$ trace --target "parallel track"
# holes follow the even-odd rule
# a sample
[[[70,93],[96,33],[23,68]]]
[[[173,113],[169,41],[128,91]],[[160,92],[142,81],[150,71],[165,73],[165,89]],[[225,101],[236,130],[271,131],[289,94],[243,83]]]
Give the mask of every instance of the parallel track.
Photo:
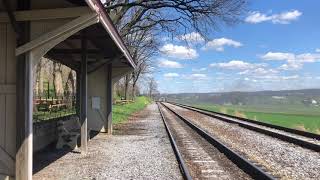
[[[269,124],[261,122],[229,115],[221,113],[206,110],[194,107],[187,105],[177,103],[169,102],[169,103],[180,107],[206,115],[225,122],[236,124],[247,129],[261,133],[272,137],[277,138],[283,141],[289,142],[307,149],[314,150],[312,151],[320,152],[320,145],[310,141],[316,140],[320,140],[320,135],[293,129],[283,127]],[[285,133],[283,133],[276,131],[270,130],[270,128],[285,132]],[[294,136],[287,135],[286,133],[287,133],[293,134]],[[306,138],[310,139],[309,141],[303,140]],[[251,125],[252,124],[260,125],[259,126]],[[303,137],[301,138],[297,137],[299,136]],[[267,128],[262,128],[265,127]]]
[[[214,137],[209,134],[205,131],[196,125],[181,116],[167,106],[161,103],[160,102],[161,106],[158,102],[159,110],[160,112],[167,130],[172,145],[181,168],[185,179],[187,179],[191,178],[190,174],[187,166],[182,158],[181,153],[180,155],[179,150],[171,133],[167,123],[166,124],[166,119],[161,110],[160,106],[164,107],[174,114],[177,117],[181,120],[198,134],[222,153],[230,160],[246,173],[255,179],[273,179],[275,178],[260,168],[244,158],[241,155],[229,148],[220,141]],[[187,177],[185,174],[189,174]]]
[[[192,180],[192,178],[185,162],[183,159],[181,154],[175,141],[171,132],[165,119],[165,117],[162,112],[158,104],[159,111],[164,124],[166,130],[170,141],[171,145],[173,148],[177,161],[178,161],[180,170],[184,179],[187,180]]]

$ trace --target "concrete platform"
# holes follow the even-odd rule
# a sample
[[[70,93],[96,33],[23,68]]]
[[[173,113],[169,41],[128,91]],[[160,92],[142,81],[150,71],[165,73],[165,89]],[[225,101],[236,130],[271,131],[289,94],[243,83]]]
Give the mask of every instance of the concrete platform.
[[[132,179],[182,179],[175,156],[172,149],[163,124],[156,104],[151,104],[143,111],[131,117],[127,123],[115,127],[114,135],[110,136],[101,133],[94,137],[88,144],[88,154],[85,156],[75,152],[45,152],[36,156],[35,163],[35,172],[33,176],[34,180],[43,179]]]

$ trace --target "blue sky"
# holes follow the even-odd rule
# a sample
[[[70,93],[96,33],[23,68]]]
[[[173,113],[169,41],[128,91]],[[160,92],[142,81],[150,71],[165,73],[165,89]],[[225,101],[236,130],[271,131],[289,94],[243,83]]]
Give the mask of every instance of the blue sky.
[[[314,0],[269,0],[267,1],[251,1],[248,7],[248,11],[243,18],[243,22],[231,27],[225,26],[221,26],[219,31],[212,32],[208,41],[204,41],[201,35],[194,32],[186,35],[178,36],[172,39],[163,38],[163,43],[160,55],[154,58],[157,70],[154,75],[158,83],[158,88],[161,93],[207,92],[245,91],[274,90],[316,88],[320,88],[320,23],[318,19],[320,16],[320,1]],[[189,42],[187,46],[185,40]]]

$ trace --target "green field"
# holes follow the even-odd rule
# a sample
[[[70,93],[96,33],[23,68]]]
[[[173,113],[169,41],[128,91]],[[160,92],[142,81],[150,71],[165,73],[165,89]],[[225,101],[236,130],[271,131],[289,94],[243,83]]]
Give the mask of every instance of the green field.
[[[320,134],[320,109],[317,107],[311,107],[285,106],[285,108],[282,106],[261,106],[257,107],[243,106],[237,106],[229,105],[231,106],[226,106],[207,104],[193,104],[194,106],[205,109],[237,116],[269,123],[277,125],[306,131],[314,133]]]
[[[150,99],[144,96],[140,96],[142,97],[137,97],[134,103],[132,103],[121,105],[114,105],[113,108],[113,114],[112,112],[113,119],[113,123],[116,124],[122,123],[126,121],[130,115],[143,109],[151,102]]]

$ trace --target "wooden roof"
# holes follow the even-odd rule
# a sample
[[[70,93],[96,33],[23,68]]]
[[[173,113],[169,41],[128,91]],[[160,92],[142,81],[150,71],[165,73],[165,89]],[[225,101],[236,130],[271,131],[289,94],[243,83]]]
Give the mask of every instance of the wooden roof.
[[[84,5],[85,2],[88,6],[99,14],[99,18],[100,22],[85,29],[73,35],[67,39],[56,46],[48,52],[46,56],[51,59],[58,61],[70,67],[75,70],[80,70],[81,52],[81,41],[83,38],[88,40],[88,51],[87,49],[88,56],[88,71],[89,73],[94,71],[100,67],[106,64],[111,63],[116,67],[130,67],[135,68],[135,65],[128,50],[124,44],[121,38],[102,5],[99,0],[93,0],[79,1],[67,0],[70,2],[74,3],[78,5]]]

